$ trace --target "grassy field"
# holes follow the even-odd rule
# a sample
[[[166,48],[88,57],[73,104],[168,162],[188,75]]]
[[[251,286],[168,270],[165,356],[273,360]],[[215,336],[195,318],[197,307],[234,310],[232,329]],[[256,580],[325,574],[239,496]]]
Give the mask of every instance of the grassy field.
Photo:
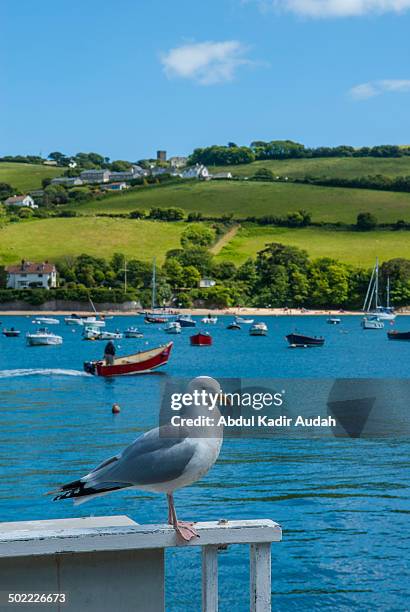
[[[396,257],[410,258],[410,236],[409,232],[378,231],[365,233],[338,231],[332,231],[316,228],[297,229],[281,228],[263,228],[252,226],[244,226],[228,244],[223,247],[217,257],[220,260],[228,260],[241,265],[248,257],[253,257],[270,242],[277,242],[298,247],[306,250],[312,258],[325,257],[331,257],[347,263],[363,266],[371,266],[374,262],[377,255],[381,262]]]
[[[127,212],[137,209],[148,210],[152,207],[180,207],[187,211],[198,211],[210,215],[220,215],[224,213],[232,213],[237,217],[272,215],[284,216],[289,212],[303,208],[312,213],[314,221],[355,223],[357,214],[362,211],[372,211],[380,222],[394,222],[399,219],[410,220],[410,194],[374,191],[370,190],[334,188],[280,183],[264,183],[227,181],[219,182],[193,182],[175,185],[145,187],[139,190],[108,197],[102,200],[89,202],[77,208],[83,213],[110,212]]]
[[[0,162],[0,182],[4,182],[9,184],[22,192],[41,188],[42,184],[42,179],[47,178],[53,178],[62,174],[65,169],[33,164],[18,163]]]
[[[0,229],[0,264],[18,262],[23,258],[34,261],[56,261],[66,256],[75,256],[83,253],[108,258],[115,252],[122,252],[129,258],[135,258],[147,261],[156,256],[160,264],[167,250],[179,247],[180,236],[186,225],[182,223],[173,223],[169,224],[158,222],[97,218],[57,218],[8,224]]]
[[[229,171],[238,176],[252,176],[259,167],[268,168],[276,175],[294,178],[302,178],[306,175],[347,178],[370,175],[381,174],[389,176],[410,175],[410,155],[399,158],[329,158],[257,161],[251,164],[246,164],[238,166],[210,167],[211,173],[215,171]]]

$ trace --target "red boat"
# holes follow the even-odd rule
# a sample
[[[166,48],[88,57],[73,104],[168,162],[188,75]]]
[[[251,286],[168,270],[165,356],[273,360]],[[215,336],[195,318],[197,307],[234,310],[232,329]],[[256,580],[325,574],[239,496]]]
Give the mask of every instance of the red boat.
[[[168,344],[152,349],[136,353],[131,355],[115,358],[113,365],[106,365],[103,360],[98,361],[84,362],[84,368],[85,372],[98,376],[108,377],[117,376],[127,376],[137,374],[141,374],[150,372],[164,365],[168,362],[173,344],[173,341]]]
[[[196,346],[208,346],[212,345],[212,338],[209,333],[198,333],[198,334],[191,336],[190,339],[191,345]]]

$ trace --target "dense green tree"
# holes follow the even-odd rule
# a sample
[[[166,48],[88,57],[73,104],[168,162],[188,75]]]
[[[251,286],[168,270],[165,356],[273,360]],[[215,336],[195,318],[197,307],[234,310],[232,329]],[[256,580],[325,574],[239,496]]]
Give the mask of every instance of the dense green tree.
[[[191,225],[185,229],[181,236],[181,244],[183,248],[191,248],[195,246],[206,247],[210,246],[213,242],[215,238],[215,231],[205,226],[199,225]]]
[[[378,223],[377,217],[373,214],[369,212],[362,212],[358,214],[357,219],[356,225],[358,230],[363,231],[369,231],[374,229],[377,227]]]

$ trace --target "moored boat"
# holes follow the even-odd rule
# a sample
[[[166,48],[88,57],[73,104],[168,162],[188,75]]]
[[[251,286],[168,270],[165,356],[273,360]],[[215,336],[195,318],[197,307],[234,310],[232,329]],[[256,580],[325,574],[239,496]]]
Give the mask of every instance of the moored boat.
[[[201,322],[205,324],[216,324],[218,320],[218,317],[214,316],[213,316],[210,314],[207,315],[207,316],[201,319]]]
[[[327,319],[327,323],[333,325],[337,325],[341,323],[341,319],[337,317],[330,317]]]
[[[179,322],[177,321],[171,321],[165,326],[164,331],[169,334],[180,334],[181,332],[181,326]]]
[[[97,328],[92,326],[90,327],[86,327],[83,332],[83,338],[86,340],[114,340],[123,338],[123,334],[119,332],[111,332]]]
[[[45,325],[56,325],[60,323],[59,319],[48,317],[35,317],[34,321],[34,324]]]
[[[228,331],[229,330],[240,330],[241,328],[241,326],[235,321],[231,323],[227,326]]]
[[[180,325],[182,327],[195,327],[196,325],[196,321],[192,319],[193,318],[189,315],[179,315],[176,319],[177,323],[178,321]]]
[[[325,341],[324,337],[318,336],[310,336],[295,332],[294,333],[288,334],[286,338],[290,346],[295,347],[319,347],[324,345]]]
[[[235,318],[235,322],[240,325],[240,324],[251,325],[254,323],[254,319],[247,319],[242,317],[236,316]]]
[[[131,326],[125,330],[124,335],[125,338],[141,338],[143,337],[143,333],[139,331],[139,329],[135,327]]]
[[[201,332],[199,333],[194,335],[190,337],[190,342],[192,346],[208,346],[212,345],[212,338],[209,333],[205,332]]]
[[[366,330],[384,329],[384,322],[380,320],[378,316],[374,315],[372,316],[368,316],[363,318],[361,324],[362,328]]]
[[[2,330],[2,334],[7,337],[19,337],[21,332],[13,327],[9,328],[11,329],[4,329]]]
[[[145,323],[154,324],[163,324],[167,322],[167,318],[163,316],[159,316],[146,314],[144,320]]]
[[[116,357],[112,365],[106,365],[104,360],[84,362],[84,371],[90,374],[103,377],[126,376],[148,373],[153,371],[163,366],[168,362],[173,344],[174,343],[170,342],[168,344],[152,349],[121,357]]]
[[[105,320],[100,320],[95,316],[80,316],[73,313],[70,317],[66,317],[64,320],[67,325],[72,325],[83,326],[92,325],[98,327],[105,327]]]
[[[252,325],[248,333],[252,336],[266,336],[268,332],[268,328],[266,324],[263,322],[259,322],[261,323],[256,323]]]
[[[387,331],[387,335],[390,340],[410,341],[410,331],[406,332],[396,331],[398,330],[393,330],[388,332]]]
[[[44,346],[61,345],[63,342],[63,338],[51,332],[46,328],[41,328],[34,332],[28,332],[26,335],[26,341],[29,346]]]

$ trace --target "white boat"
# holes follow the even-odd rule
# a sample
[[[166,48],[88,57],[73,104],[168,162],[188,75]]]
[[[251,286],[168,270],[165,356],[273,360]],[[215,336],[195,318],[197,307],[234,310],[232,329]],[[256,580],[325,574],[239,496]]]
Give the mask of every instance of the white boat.
[[[139,329],[135,327],[130,326],[125,330],[124,335],[125,338],[141,338],[143,337],[143,333],[139,331]]]
[[[252,325],[248,333],[252,336],[266,336],[268,332],[268,330],[267,325],[263,322],[259,322],[261,323],[256,323]]]
[[[111,332],[104,330],[99,329],[93,326],[89,326],[84,328],[83,335],[84,340],[110,340],[121,339],[123,338],[123,334],[119,332]]]
[[[48,317],[36,317],[33,322],[34,324],[49,325],[56,325],[60,323],[61,322],[57,319]]]
[[[376,316],[379,321],[394,321],[396,317],[393,307],[390,306],[390,281],[388,277],[387,282],[387,305],[383,306],[379,304],[379,262],[377,257],[376,262],[373,269],[363,306],[363,310],[367,315]]]
[[[46,328],[41,328],[35,332],[28,332],[26,335],[26,341],[29,346],[40,346],[61,345],[63,342],[63,338],[51,332]]]
[[[254,319],[248,319],[237,316],[235,318],[235,322],[240,325],[243,324],[247,325],[251,325],[254,323]]]
[[[205,324],[216,324],[218,320],[219,319],[215,316],[208,315],[208,316],[201,319],[201,322]]]
[[[336,325],[341,323],[341,319],[336,317],[330,317],[327,319],[327,323],[329,324]]]
[[[177,321],[171,321],[165,326],[164,331],[169,334],[180,334],[181,332],[181,326],[179,322]]]
[[[367,330],[382,329],[384,328],[384,322],[380,320],[378,316],[374,315],[370,315],[363,318],[361,324],[363,328]]]
[[[66,317],[64,320],[67,325],[87,326],[91,325],[99,327],[105,327],[105,321],[97,319],[95,316],[86,316],[82,317],[75,315],[70,316],[72,317]]]

